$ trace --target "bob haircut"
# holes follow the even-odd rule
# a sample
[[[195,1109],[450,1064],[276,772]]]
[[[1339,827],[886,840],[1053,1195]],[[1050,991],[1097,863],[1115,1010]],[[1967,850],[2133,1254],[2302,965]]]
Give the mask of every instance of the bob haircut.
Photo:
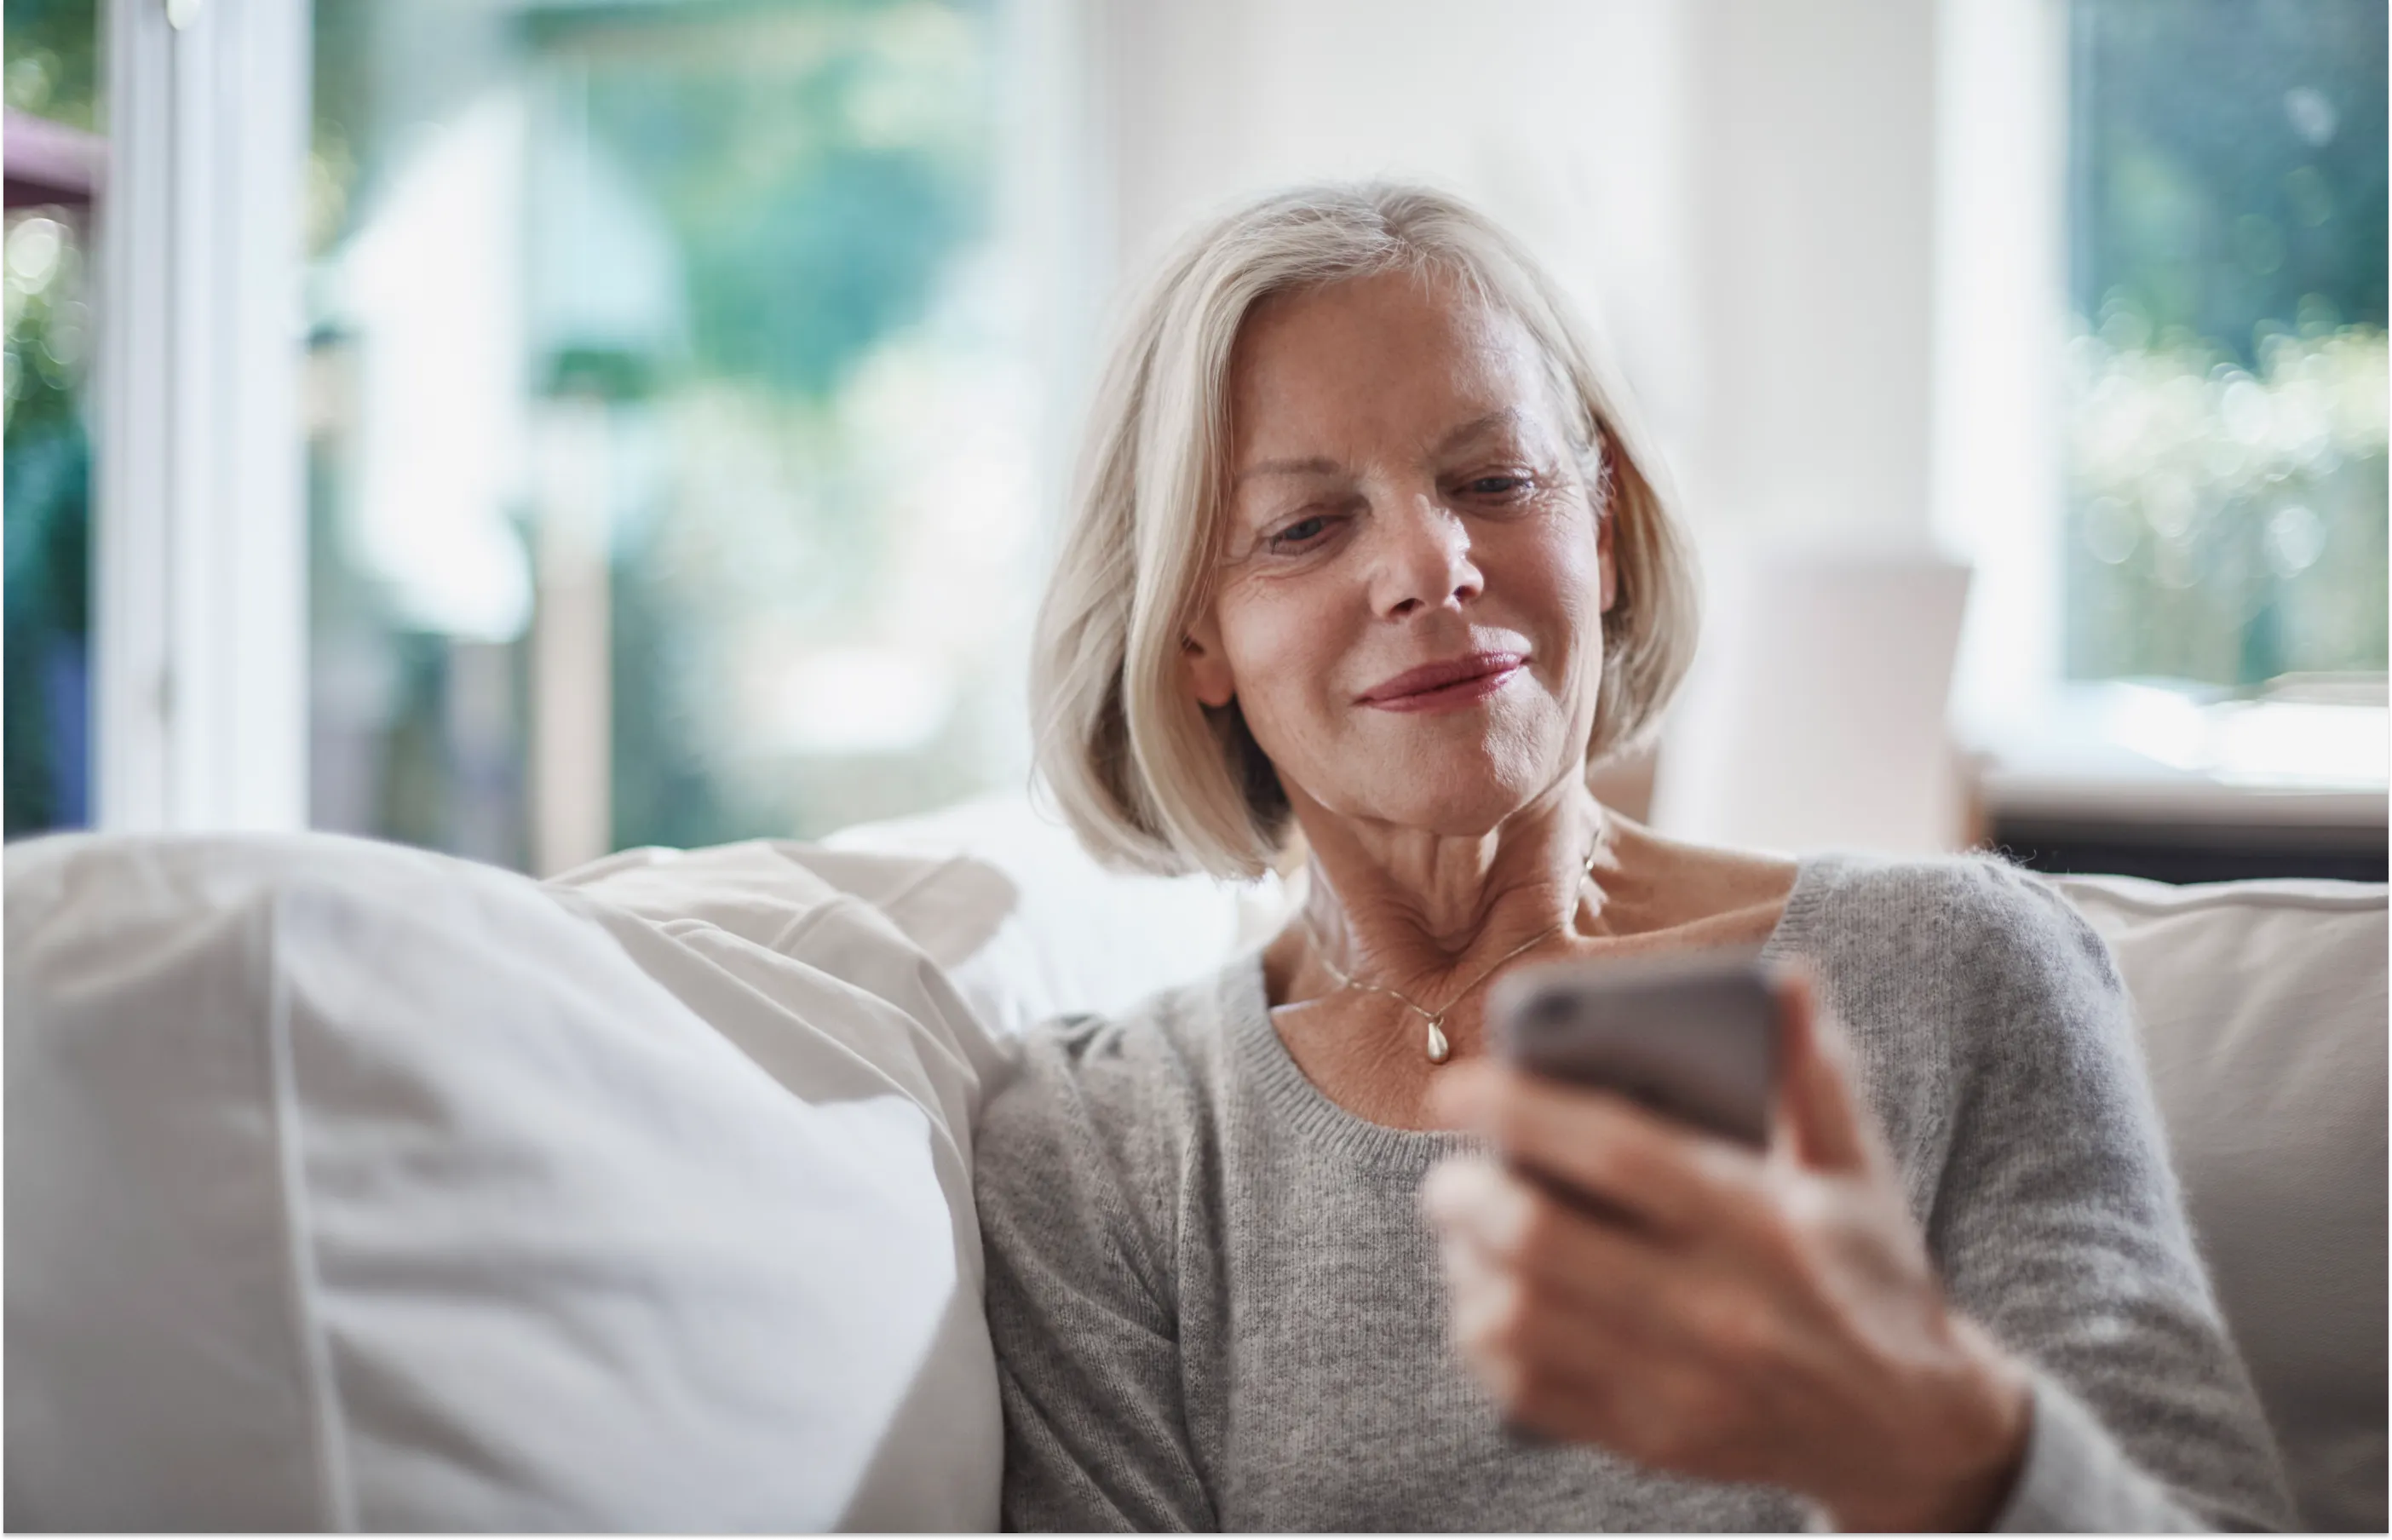
[[[1466,202],[1424,188],[1374,183],[1304,187],[1249,201],[1198,229],[1169,257],[1129,317],[1098,387],[1072,519],[1036,624],[1031,685],[1038,767],[1080,841],[1098,861],[1116,869],[1251,879],[1285,864],[1300,847],[1287,796],[1236,704],[1208,709],[1184,688],[1182,640],[1209,602],[1228,489],[1229,369],[1241,326],[1256,304],[1272,296],[1400,270],[1444,278],[1518,320],[1541,347],[1598,517],[1612,519],[1618,598],[1604,618],[1600,699],[1585,757],[1589,768],[1644,741],[1682,679],[1694,650],[1699,619],[1692,554],[1614,382],[1563,295],[1517,242]]]

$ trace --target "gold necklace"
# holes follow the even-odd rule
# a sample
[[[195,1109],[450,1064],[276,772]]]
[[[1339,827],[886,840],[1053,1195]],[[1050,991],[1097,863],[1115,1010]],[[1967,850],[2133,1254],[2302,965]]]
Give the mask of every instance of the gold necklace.
[[[1450,1044],[1443,1030],[1443,1022],[1452,1010],[1502,966],[1563,930],[1569,924],[1571,913],[1566,912],[1563,919],[1509,951],[1473,978],[1442,1007],[1433,1012],[1402,991],[1384,985],[1357,979],[1328,958],[1327,950],[1313,924],[1308,906],[1300,914],[1318,960],[1338,981],[1338,993],[1354,988],[1389,996],[1426,1021],[1426,1057],[1432,1065],[1442,1065],[1450,1057]],[[1590,876],[1600,847],[1602,830],[1600,824],[1581,869],[1581,883]],[[1576,894],[1572,894],[1571,912],[1575,911]]]

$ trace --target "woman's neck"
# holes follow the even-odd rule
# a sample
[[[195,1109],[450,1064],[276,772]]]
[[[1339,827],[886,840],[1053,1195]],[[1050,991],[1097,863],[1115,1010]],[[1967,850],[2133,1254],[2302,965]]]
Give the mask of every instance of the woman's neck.
[[[1328,964],[1358,979],[1400,990],[1431,1008],[1505,954],[1603,912],[1604,848],[1612,822],[1581,784],[1561,785],[1485,835],[1460,836],[1342,819],[1308,808],[1299,810],[1311,855],[1306,920]]]

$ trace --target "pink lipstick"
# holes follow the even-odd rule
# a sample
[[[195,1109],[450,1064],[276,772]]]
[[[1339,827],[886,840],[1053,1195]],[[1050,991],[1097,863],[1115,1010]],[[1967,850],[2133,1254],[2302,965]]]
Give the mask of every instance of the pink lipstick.
[[[1455,709],[1476,704],[1501,690],[1527,662],[1526,654],[1488,652],[1421,666],[1383,681],[1359,697],[1359,704],[1391,711],[1429,712]]]

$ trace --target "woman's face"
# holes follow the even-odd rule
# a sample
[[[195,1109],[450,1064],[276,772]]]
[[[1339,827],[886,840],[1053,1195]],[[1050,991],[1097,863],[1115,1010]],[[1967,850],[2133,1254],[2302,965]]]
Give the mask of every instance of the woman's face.
[[[1613,601],[1608,520],[1599,521],[1536,343],[1517,321],[1444,281],[1395,273],[1268,301],[1247,318],[1231,361],[1231,498],[1212,609],[1190,633],[1188,685],[1208,705],[1236,702],[1301,812],[1308,803],[1335,815],[1451,835],[1480,835],[1564,778],[1580,775],[1601,678],[1601,615]]]

